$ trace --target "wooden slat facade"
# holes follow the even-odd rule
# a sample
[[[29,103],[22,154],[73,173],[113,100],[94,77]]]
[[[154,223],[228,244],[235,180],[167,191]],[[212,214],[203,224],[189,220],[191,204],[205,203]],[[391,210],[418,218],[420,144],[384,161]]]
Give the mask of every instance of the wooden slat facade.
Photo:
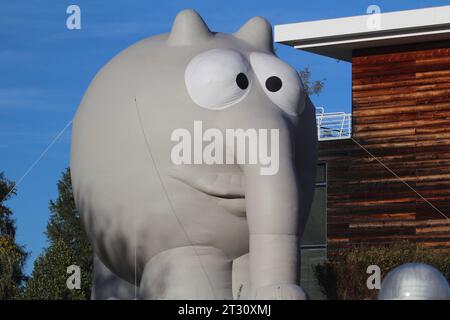
[[[328,247],[331,252],[336,248],[363,242],[384,243],[405,239],[413,240],[430,247],[450,247],[450,222],[439,211],[450,218],[450,43],[443,42],[405,47],[381,48],[355,52],[352,61],[352,137],[436,207],[430,205],[351,139],[319,142],[319,159],[327,164],[328,193],[327,197],[328,235]]]

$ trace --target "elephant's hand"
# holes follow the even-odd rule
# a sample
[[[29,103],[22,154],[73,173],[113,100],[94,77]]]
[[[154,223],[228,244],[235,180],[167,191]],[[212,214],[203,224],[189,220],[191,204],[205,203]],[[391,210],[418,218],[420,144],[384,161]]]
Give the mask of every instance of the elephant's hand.
[[[278,285],[271,285],[258,288],[256,291],[255,299],[258,300],[307,300],[308,298],[306,293],[300,286],[293,284],[280,284]]]

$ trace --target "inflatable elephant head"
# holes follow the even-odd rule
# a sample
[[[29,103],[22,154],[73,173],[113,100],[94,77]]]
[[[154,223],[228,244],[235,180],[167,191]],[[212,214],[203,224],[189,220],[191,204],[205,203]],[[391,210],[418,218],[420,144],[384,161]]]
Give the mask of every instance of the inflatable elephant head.
[[[90,85],[74,118],[71,157],[71,169],[75,200],[96,255],[95,260],[93,298],[192,299],[301,299],[306,296],[298,285],[299,265],[299,240],[306,222],[314,191],[317,140],[314,108],[295,70],[274,55],[271,25],[264,18],[254,17],[232,35],[211,32],[198,14],[190,9],[178,13],[170,33],[147,38],[123,51],[102,68]]]

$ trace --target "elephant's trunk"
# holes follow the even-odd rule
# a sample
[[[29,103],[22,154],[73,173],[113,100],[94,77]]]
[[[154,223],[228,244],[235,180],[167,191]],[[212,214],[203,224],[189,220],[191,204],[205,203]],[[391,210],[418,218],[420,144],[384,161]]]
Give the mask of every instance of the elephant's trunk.
[[[300,184],[296,170],[293,147],[287,133],[280,132],[279,151],[279,171],[272,175],[262,175],[261,170],[265,166],[257,165],[244,165],[246,207],[250,238],[250,278],[253,294],[256,295],[259,288],[277,285],[293,285],[298,284],[299,266],[298,250],[299,236],[299,223],[304,220],[300,218]],[[286,139],[290,141],[282,141]]]

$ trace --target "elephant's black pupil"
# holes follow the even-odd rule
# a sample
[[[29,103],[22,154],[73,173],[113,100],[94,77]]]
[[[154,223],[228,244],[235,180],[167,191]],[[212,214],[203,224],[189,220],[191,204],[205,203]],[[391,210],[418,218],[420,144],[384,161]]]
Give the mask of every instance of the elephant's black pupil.
[[[280,78],[275,76],[272,76],[267,79],[265,84],[267,89],[271,92],[276,92],[281,89],[282,85],[282,82]]]
[[[248,86],[249,84],[247,76],[243,73],[239,73],[236,78],[236,82],[239,88],[243,90],[245,90]]]

